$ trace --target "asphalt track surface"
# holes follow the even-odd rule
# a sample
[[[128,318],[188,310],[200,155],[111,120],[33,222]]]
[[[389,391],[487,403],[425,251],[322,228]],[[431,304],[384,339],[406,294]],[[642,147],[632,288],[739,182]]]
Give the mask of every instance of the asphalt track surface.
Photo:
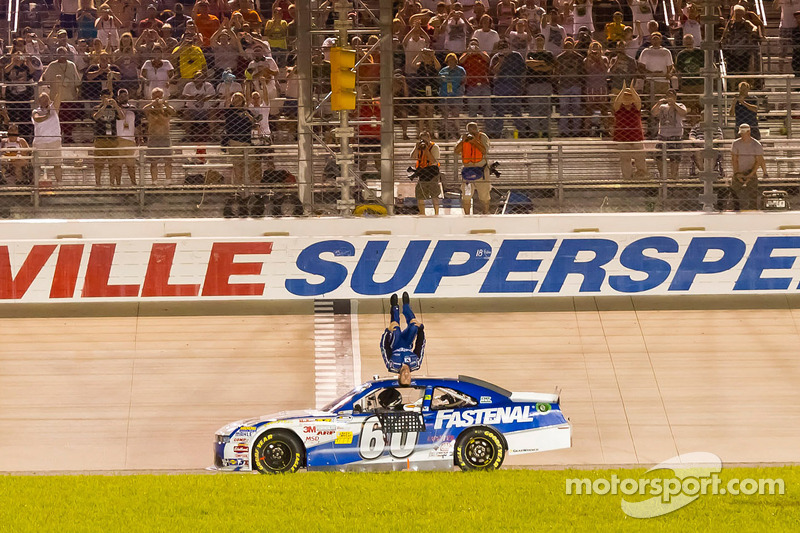
[[[507,466],[548,468],[653,465],[684,452],[715,452],[727,464],[800,464],[800,357],[800,299],[783,296],[747,297],[497,299],[487,300],[425,300],[413,303],[429,334],[422,373],[435,376],[473,375],[516,391],[550,392],[557,386],[562,388],[562,407],[574,425],[573,449],[507,458]],[[181,472],[202,470],[212,462],[211,440],[216,429],[232,420],[288,409],[313,407],[315,401],[314,324],[313,301],[158,305],[0,306],[0,472],[51,473]],[[381,301],[362,301],[356,314],[362,380],[385,372],[376,346],[387,321]]]

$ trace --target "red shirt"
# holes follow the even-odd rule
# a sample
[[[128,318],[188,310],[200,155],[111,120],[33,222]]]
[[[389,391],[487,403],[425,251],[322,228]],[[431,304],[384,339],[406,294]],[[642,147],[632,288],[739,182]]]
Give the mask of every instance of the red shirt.
[[[474,87],[480,85],[489,86],[489,60],[482,54],[468,54],[461,63],[467,74],[465,85],[466,88]]]
[[[617,142],[640,142],[644,140],[643,130],[641,118],[641,111],[633,105],[628,106],[623,104],[614,114],[615,119],[614,128],[613,140]]]
[[[359,135],[363,137],[374,138],[380,139],[381,128],[379,123],[381,117],[379,100],[374,99],[370,102],[363,102],[358,108],[358,116],[359,120],[373,120],[378,121],[375,125],[365,124],[360,124],[358,127]]]

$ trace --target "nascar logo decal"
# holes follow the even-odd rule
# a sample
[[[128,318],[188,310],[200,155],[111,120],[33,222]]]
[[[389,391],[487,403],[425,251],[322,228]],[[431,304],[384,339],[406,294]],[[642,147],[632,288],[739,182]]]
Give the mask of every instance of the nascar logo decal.
[[[544,414],[550,410],[549,404],[538,404],[533,408],[528,405],[522,406],[476,409],[472,409],[461,412],[457,411],[438,411],[435,423],[435,429],[445,428],[460,428],[474,425],[487,424],[501,424],[531,422],[538,413]],[[547,405],[546,409],[540,406]]]

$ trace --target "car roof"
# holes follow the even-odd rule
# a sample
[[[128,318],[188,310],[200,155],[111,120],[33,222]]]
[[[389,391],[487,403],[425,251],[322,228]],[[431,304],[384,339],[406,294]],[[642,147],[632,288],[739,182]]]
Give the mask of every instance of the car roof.
[[[476,387],[485,389],[506,397],[510,396],[511,392],[492,383],[468,376],[460,375],[456,378],[428,377],[423,376],[417,377],[412,375],[411,386],[454,387],[467,384],[468,388]],[[397,385],[397,377],[388,377],[372,380],[369,382],[375,386],[390,386]]]

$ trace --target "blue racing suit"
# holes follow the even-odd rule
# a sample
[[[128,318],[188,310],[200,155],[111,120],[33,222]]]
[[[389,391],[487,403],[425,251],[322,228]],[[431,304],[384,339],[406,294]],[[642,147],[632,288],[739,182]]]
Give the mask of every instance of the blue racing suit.
[[[415,317],[410,305],[405,304],[403,308],[403,314],[408,325],[403,331],[398,325],[391,329],[387,328],[382,335],[380,349],[385,364],[389,372],[398,373],[403,364],[407,364],[412,372],[419,370],[424,354],[425,343],[424,326],[410,323]],[[391,321],[399,324],[399,306],[391,308]]]

